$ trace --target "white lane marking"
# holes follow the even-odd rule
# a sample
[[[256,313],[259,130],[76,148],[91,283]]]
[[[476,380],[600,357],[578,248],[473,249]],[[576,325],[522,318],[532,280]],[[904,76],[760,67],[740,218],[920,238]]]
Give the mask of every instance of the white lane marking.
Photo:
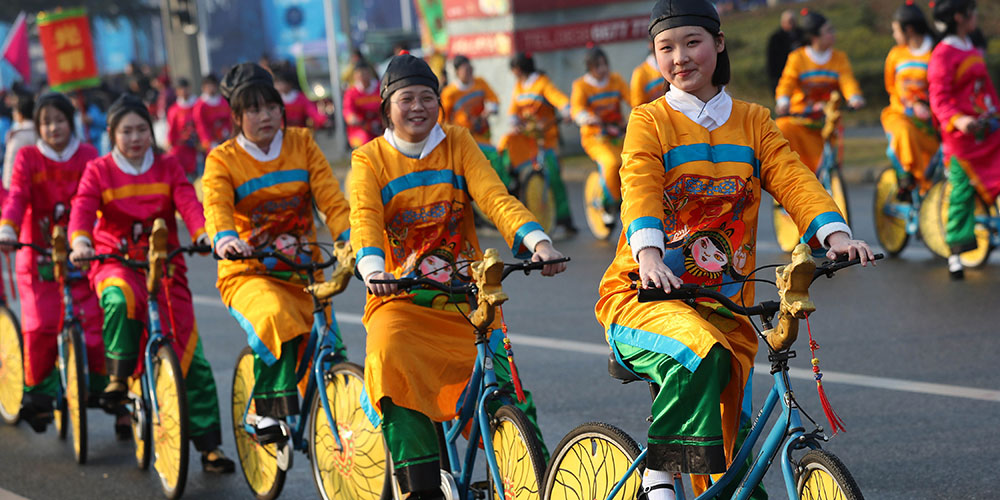
[[[823,370],[823,381],[873,388],[995,402],[1000,402],[1000,391],[960,386],[863,375]],[[607,356],[609,352],[608,346],[603,344],[557,339],[520,334],[510,334],[511,338],[518,344],[557,350]],[[362,325],[362,315],[337,312],[337,322],[358,325]],[[219,298],[194,295],[192,301],[196,304],[224,308]],[[798,368],[789,368],[789,376],[795,379],[814,380],[811,370]],[[770,364],[757,363],[754,371],[757,375],[770,377]]]
[[[0,487],[0,500],[27,500],[26,498],[4,489]]]

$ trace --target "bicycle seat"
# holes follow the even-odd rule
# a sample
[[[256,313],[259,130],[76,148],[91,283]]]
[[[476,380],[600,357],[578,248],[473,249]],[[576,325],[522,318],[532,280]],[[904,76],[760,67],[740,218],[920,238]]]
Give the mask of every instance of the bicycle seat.
[[[631,371],[620,364],[613,353],[609,354],[608,367],[608,371],[610,376],[625,383],[635,382],[643,380]]]

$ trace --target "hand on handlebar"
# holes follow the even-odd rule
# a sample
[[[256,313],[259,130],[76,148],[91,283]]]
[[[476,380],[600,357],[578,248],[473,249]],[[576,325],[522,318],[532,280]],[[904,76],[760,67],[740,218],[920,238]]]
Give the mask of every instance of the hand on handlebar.
[[[69,257],[71,262],[76,266],[80,268],[86,268],[87,264],[83,259],[87,259],[93,257],[95,254],[93,247],[89,242],[81,239],[76,239],[72,244],[72,249]]]
[[[829,250],[826,255],[829,259],[834,260],[840,255],[847,255],[849,260],[860,259],[861,265],[865,267],[869,261],[875,266],[875,255],[867,243],[862,240],[851,239],[846,232],[838,231],[831,234],[827,237],[827,242],[829,246]]]
[[[253,249],[247,243],[235,236],[226,236],[219,240],[215,247],[215,251],[219,258],[225,259],[229,256],[233,255],[248,256],[252,253]]]
[[[564,255],[554,248],[550,241],[540,241],[535,247],[531,260],[533,262],[550,261],[564,258]],[[566,270],[567,266],[565,262],[558,262],[560,263],[546,264],[542,270],[542,276],[552,276]]]
[[[368,274],[365,278],[365,283],[369,292],[376,296],[381,297],[395,295],[398,291],[398,285],[394,283],[381,283],[375,284],[371,283],[371,280],[394,280],[395,278],[392,274],[384,271],[375,271]]]
[[[646,247],[638,252],[640,282],[643,288],[649,289],[654,288],[661,288],[666,292],[678,288],[683,284],[682,280],[674,275],[667,265],[663,262],[661,253],[659,249],[654,247]]]

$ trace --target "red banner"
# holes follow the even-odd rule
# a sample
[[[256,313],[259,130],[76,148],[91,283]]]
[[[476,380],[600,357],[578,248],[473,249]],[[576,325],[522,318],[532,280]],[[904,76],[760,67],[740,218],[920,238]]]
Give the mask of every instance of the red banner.
[[[511,0],[513,4],[513,11],[518,14],[532,12],[537,12],[554,10],[571,9],[581,7],[630,2],[635,0]],[[649,15],[647,15],[647,24]]]
[[[491,17],[506,15],[510,13],[510,0],[443,0],[444,10],[444,16],[446,20]]]
[[[633,17],[553,26],[517,31],[514,36],[514,45],[518,51],[531,52],[544,52],[585,46],[589,43],[602,44],[648,38],[649,15],[641,15]]]
[[[50,12],[40,12],[37,17],[40,41],[43,48],[49,83],[54,90],[62,92],[99,85],[98,71],[94,55],[93,43],[88,20],[85,9],[79,8]]]
[[[512,35],[508,32],[494,32],[492,33],[484,33],[461,35],[452,35],[449,39],[449,48],[448,53],[453,56],[460,54],[471,58],[475,58],[495,56],[506,56],[511,54],[512,50]]]

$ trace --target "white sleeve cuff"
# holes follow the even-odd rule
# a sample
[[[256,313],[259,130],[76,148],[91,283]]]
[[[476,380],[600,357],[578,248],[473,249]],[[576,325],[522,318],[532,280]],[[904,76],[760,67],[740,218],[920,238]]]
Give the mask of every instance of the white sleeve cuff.
[[[543,241],[553,241],[543,230],[537,229],[526,234],[522,240],[522,244],[529,252],[534,253],[537,244]]]
[[[0,225],[0,240],[17,241],[19,237],[13,227],[7,224],[2,224],[4,225]]]
[[[80,235],[74,238],[71,243],[71,247],[75,246],[78,242],[84,242],[92,247],[93,246],[92,241],[89,237]]]
[[[588,111],[580,111],[574,118],[574,120],[578,126],[583,126],[588,125],[594,121],[596,121],[594,115]]]
[[[499,109],[498,103],[492,102],[486,102],[484,105],[486,111],[490,114],[497,114]]]
[[[786,96],[782,96],[777,98],[776,102],[777,106],[786,106],[790,105],[790,97]]]
[[[850,228],[847,224],[840,222],[831,222],[819,227],[816,233],[817,238],[824,248],[830,248],[826,240],[832,233],[840,231],[847,233],[849,238],[853,238],[852,232]]]
[[[385,271],[385,260],[383,257],[376,255],[366,255],[356,262],[356,267],[360,276],[364,279],[373,272],[380,271]]]
[[[643,228],[634,232],[629,239],[629,243],[632,249],[633,260],[638,264],[638,254],[642,249],[652,247],[660,250],[662,256],[665,250],[664,241],[664,235],[663,231],[657,228]]]

